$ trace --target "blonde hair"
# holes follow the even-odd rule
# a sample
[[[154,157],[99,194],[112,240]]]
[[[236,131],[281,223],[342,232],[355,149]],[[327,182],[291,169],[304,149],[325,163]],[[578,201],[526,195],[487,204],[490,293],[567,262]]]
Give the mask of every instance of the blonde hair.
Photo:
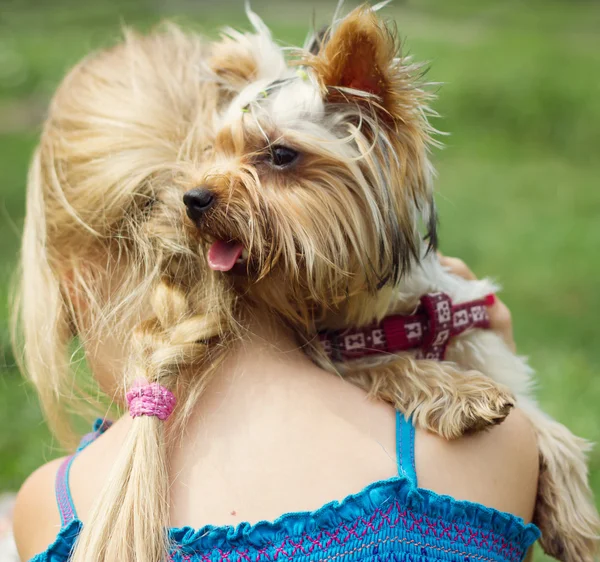
[[[23,236],[16,340],[24,347],[24,370],[38,391],[49,424],[65,445],[74,443],[67,406],[95,402],[95,391],[72,373],[71,342],[76,335],[84,349],[108,328],[129,344],[130,364],[119,381],[122,391],[139,376],[168,387],[180,398],[173,428],[181,427],[219,364],[222,349],[207,342],[236,332],[227,312],[234,309],[231,293],[219,289],[211,276],[200,265],[193,239],[187,234],[180,189],[162,188],[180,173],[181,158],[196,153],[204,141],[196,107],[212,112],[211,99],[216,103],[215,84],[198,80],[199,67],[206,50],[201,40],[170,25],[150,36],[144,38],[128,31],[122,44],[87,57],[68,74],[52,101],[47,121],[31,164],[27,192],[27,211]],[[109,560],[155,562],[163,559],[167,547],[165,529],[168,523],[168,486],[164,422],[144,416],[136,418],[114,469],[79,538],[73,557],[74,562]],[[86,302],[86,323],[79,318],[72,294],[82,295]],[[149,294],[151,315],[145,313]],[[105,286],[118,277],[114,287]]]

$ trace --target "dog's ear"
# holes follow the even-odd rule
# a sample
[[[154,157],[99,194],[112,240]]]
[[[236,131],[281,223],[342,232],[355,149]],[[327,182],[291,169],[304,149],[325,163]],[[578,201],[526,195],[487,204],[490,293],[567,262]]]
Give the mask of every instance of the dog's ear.
[[[359,7],[352,12],[326,33],[322,33],[319,51],[307,54],[302,63],[312,68],[322,88],[324,97],[329,102],[364,102],[376,107],[394,120],[405,123],[420,119],[413,113],[420,113],[421,106],[425,105],[430,96],[420,87],[421,65],[412,64],[408,58],[401,56],[395,29],[391,28],[377,16],[374,10],[367,7]]]
[[[250,9],[249,2],[246,6],[246,14],[254,29],[252,33],[242,33],[230,28],[225,29],[220,41],[213,44],[208,63],[213,72],[226,84],[234,90],[239,91],[253,81],[264,79],[275,80],[281,77],[286,70],[286,65],[282,50],[273,40],[270,30],[258,15]]]
[[[325,42],[319,56],[320,64],[317,71],[324,86],[332,89],[331,94],[338,88],[344,88],[384,97],[390,87],[389,68],[395,55],[395,41],[385,26],[381,25],[372,11],[363,8],[359,8],[346,17],[330,35],[329,40]]]
[[[212,71],[225,83],[235,90],[239,90],[249,83],[256,79],[258,72],[258,63],[256,59],[255,54],[247,37],[241,34],[234,35],[223,35],[220,41],[213,44],[211,56],[209,57],[208,64]]]

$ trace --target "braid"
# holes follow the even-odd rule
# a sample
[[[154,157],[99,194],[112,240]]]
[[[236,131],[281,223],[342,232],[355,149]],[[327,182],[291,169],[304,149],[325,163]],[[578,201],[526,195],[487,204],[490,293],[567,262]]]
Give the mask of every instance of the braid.
[[[161,562],[168,550],[166,530],[169,518],[169,497],[167,450],[164,423],[155,417],[140,416],[135,418],[119,459],[78,541],[72,562],[119,560],[121,562]],[[170,389],[181,398],[169,422],[180,428],[184,424],[199,396],[203,393],[222,357],[219,346],[208,346],[212,340],[225,337],[229,317],[218,313],[221,307],[198,312],[199,296],[205,293],[197,282],[191,289],[177,284],[167,275],[160,280],[151,296],[152,317],[139,323],[132,336],[132,361],[126,378],[129,384],[137,378],[144,378]]]
[[[172,423],[180,427],[184,425],[199,397],[205,390],[221,360],[223,346],[213,346],[215,341],[222,342],[233,335],[231,316],[233,302],[222,298],[228,296],[221,294],[216,306],[207,307],[206,285],[203,280],[188,288],[169,277],[164,277],[153,291],[151,303],[154,316],[137,327],[133,335],[133,346],[137,349],[129,383],[136,378],[143,377],[173,390],[180,399]]]

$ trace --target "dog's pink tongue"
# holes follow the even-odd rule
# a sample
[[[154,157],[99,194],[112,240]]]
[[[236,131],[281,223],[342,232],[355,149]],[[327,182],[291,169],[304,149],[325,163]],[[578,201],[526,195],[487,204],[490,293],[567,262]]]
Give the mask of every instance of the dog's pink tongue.
[[[230,271],[234,266],[236,262],[243,252],[243,245],[237,242],[227,242],[219,240],[211,245],[208,251],[207,258],[209,267],[213,270],[218,271]]]

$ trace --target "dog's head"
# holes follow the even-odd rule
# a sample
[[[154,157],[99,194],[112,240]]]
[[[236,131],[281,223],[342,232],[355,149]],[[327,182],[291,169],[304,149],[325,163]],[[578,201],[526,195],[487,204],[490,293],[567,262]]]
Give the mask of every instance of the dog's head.
[[[322,35],[319,49],[292,51],[292,64],[285,64],[281,51],[270,40],[267,30],[258,21],[259,33],[253,40],[235,33],[217,48],[210,65],[233,93],[218,114],[213,141],[206,149],[200,170],[189,180],[184,198],[188,213],[205,245],[209,268],[232,276],[237,287],[297,310],[333,306],[350,296],[395,284],[419,256],[422,236],[418,223],[425,218],[430,240],[435,245],[435,216],[431,190],[432,170],[427,156],[433,130],[427,120],[429,95],[420,84],[421,67],[400,54],[396,35],[369,8],[358,8]]]
[[[103,268],[107,249],[118,270],[126,269],[123,300],[130,304],[132,291],[143,296],[159,277],[194,288],[193,310],[227,308],[222,302],[260,303],[292,321],[309,326],[311,320],[332,308],[343,307],[355,296],[376,295],[382,287],[393,287],[419,256],[422,240],[420,221],[425,220],[431,242],[435,244],[435,222],[428,151],[433,131],[427,120],[429,95],[421,84],[422,68],[401,55],[395,34],[368,8],[356,9],[305,48],[286,51],[275,44],[263,23],[250,11],[255,33],[229,32],[213,45],[171,26],[144,37],[129,31],[123,43],[85,59],[67,76],[53,100],[32,175],[43,219],[31,219],[32,230],[46,231],[49,259],[57,271],[100,255]]]

